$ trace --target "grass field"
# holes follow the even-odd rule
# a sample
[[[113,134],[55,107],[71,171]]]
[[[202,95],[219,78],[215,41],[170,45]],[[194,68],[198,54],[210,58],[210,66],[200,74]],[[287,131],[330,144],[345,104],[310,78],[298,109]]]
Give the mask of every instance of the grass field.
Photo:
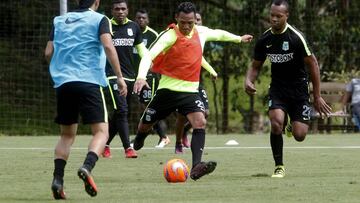
[[[293,139],[284,137],[284,160],[287,171],[285,179],[275,179],[269,178],[274,168],[268,135],[208,135],[203,160],[217,160],[218,166],[215,172],[196,181],[190,179],[185,183],[170,184],[165,181],[162,172],[163,163],[167,160],[176,157],[184,159],[187,163],[191,163],[191,151],[187,149],[183,155],[175,155],[173,143],[163,149],[157,149],[153,147],[157,141],[157,136],[147,138],[145,148],[138,152],[140,158],[128,160],[124,158],[123,150],[119,148],[121,140],[117,137],[113,142],[113,159],[99,159],[93,174],[99,190],[98,196],[92,198],[85,193],[82,182],[77,178],[76,171],[83,161],[90,136],[78,136],[67,164],[65,175],[65,189],[68,198],[67,202],[99,202],[103,203],[114,202],[152,202],[156,203],[167,202],[264,202],[268,203],[275,202],[360,202],[360,134],[333,134],[331,135],[309,135],[304,143],[297,143]],[[0,202],[10,203],[15,202],[56,202],[52,198],[50,187],[53,169],[53,148],[57,142],[58,136],[38,137],[14,137],[0,136]],[[227,147],[223,144],[230,139],[234,139],[240,143],[237,147]]]

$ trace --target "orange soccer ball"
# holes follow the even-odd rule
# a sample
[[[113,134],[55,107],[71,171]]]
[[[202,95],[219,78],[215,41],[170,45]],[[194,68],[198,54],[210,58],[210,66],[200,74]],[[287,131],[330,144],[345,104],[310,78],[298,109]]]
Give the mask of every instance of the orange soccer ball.
[[[174,183],[181,182],[185,182],[187,179],[189,175],[189,168],[183,159],[171,159],[164,165],[164,169],[163,171],[165,179],[169,182]]]

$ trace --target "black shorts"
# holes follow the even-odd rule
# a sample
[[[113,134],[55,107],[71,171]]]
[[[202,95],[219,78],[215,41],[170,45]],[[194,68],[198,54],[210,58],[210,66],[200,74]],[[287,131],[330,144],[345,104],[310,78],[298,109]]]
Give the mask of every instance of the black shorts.
[[[146,87],[146,86],[142,89],[140,93],[139,98],[140,103],[147,104],[149,103],[155,92],[158,86],[159,82],[159,77],[155,74],[149,74],[147,77],[147,82],[150,87],[151,88]]]
[[[157,122],[155,121],[161,120],[167,117],[171,113],[177,110],[180,113],[185,116],[190,113],[197,112],[205,112],[205,108],[203,103],[198,93],[177,92],[166,89],[157,90],[154,96],[145,110],[142,116],[142,122],[147,124]]]
[[[62,85],[56,89],[57,105],[57,115],[55,119],[56,123],[64,125],[69,125],[73,124],[78,123],[80,113],[81,117],[84,124],[90,124],[94,123],[107,122],[107,112],[102,87],[98,85],[90,83],[82,82],[69,82]]]
[[[115,78],[111,78],[107,80],[109,84],[106,91],[105,92],[106,102],[112,106],[108,108],[113,110],[119,113],[128,113],[129,109],[129,105],[131,102],[132,91],[134,82],[130,81],[125,81],[127,86],[128,92],[127,96],[121,96],[119,91],[118,90],[117,79]]]
[[[199,86],[199,95],[201,99],[203,102],[204,106],[206,110],[209,110],[209,103],[207,94],[205,90],[202,86]]]
[[[312,109],[310,105],[309,99],[301,99],[297,100],[290,98],[281,98],[281,99],[273,95],[270,95],[269,102],[269,110],[276,109],[281,109],[286,113],[287,113],[292,121],[300,121],[300,122],[308,124],[310,120],[311,110]]]

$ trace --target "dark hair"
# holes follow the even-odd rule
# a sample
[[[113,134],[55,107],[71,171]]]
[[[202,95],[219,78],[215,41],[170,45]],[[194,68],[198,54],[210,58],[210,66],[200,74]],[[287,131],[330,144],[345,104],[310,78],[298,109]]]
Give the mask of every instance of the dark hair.
[[[147,14],[148,16],[149,12],[145,9],[139,9],[135,12],[137,13],[140,12],[138,13]]]
[[[176,14],[180,14],[178,13],[182,12],[187,14],[192,12],[196,13],[196,7],[193,3],[189,2],[183,2],[179,4],[175,12]]]
[[[273,0],[272,4],[277,6],[284,5],[289,11],[289,4],[287,0]]]
[[[80,9],[84,9],[89,8],[94,4],[95,0],[79,0],[79,7]]]
[[[128,1],[126,0],[112,0],[112,5],[114,4],[121,3],[125,3],[128,7]]]

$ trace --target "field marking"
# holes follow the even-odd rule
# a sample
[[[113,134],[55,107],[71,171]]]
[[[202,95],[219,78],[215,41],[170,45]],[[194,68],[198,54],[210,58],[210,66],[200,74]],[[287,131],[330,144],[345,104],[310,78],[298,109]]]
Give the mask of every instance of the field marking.
[[[305,146],[299,147],[284,147],[284,149],[360,149],[360,146]],[[206,150],[215,150],[224,149],[228,150],[229,149],[271,149],[271,147],[269,146],[249,147],[233,146],[225,146],[221,147],[205,147]],[[50,150],[54,150],[54,148],[40,147],[0,147],[0,150],[46,150],[44,151]],[[174,150],[174,148],[173,147],[157,148],[147,147],[145,147],[140,150]],[[85,147],[74,147],[71,149],[76,150],[86,150],[89,148]],[[117,147],[115,147],[110,149],[114,150],[121,150],[124,148]]]

